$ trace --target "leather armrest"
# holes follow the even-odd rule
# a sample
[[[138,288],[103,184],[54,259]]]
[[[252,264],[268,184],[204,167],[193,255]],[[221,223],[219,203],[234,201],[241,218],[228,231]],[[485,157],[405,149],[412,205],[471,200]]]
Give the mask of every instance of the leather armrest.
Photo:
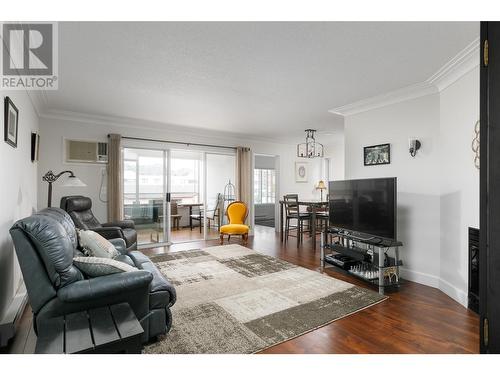
[[[152,272],[143,270],[118,273],[74,282],[58,290],[57,294],[60,299],[65,302],[80,302],[88,300],[97,299],[122,293],[126,294],[132,290],[143,288],[148,288],[153,278]]]
[[[126,255],[127,253],[127,249],[125,240],[121,238],[113,238],[108,240],[110,241],[113,245],[121,254]]]
[[[103,227],[119,227],[123,229],[135,229],[135,225],[134,221],[130,220],[120,220],[122,221],[118,221],[106,223],[102,224]]]
[[[114,227],[98,227],[91,229],[94,231],[98,233],[105,238],[109,240],[109,239],[118,238],[125,239],[123,232],[121,228],[116,226]]]

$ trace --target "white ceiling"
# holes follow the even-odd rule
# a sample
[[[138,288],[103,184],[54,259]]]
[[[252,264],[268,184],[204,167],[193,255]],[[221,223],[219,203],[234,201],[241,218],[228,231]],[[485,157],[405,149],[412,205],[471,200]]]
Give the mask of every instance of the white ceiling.
[[[330,109],[426,80],[479,35],[479,24],[475,22],[440,22],[396,23],[392,22],[240,23],[157,23],[59,23],[59,90],[47,93],[46,109],[79,112],[88,114],[117,116],[229,132],[272,137],[302,135],[305,128],[314,128],[330,132],[340,131],[343,126],[342,117],[329,113]]]

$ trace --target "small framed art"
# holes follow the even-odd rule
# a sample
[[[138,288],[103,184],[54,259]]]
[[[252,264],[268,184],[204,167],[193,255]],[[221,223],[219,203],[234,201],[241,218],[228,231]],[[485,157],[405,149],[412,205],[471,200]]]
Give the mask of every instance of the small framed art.
[[[364,147],[364,165],[367,166],[390,164],[390,144],[386,143],[388,144],[383,144],[371,146]]]
[[[19,112],[17,108],[9,97],[5,97],[4,102],[4,138],[5,142],[15,148],[17,147],[18,131],[18,120]]]
[[[308,163],[306,162],[296,162],[295,165],[295,178],[296,182],[308,182]]]

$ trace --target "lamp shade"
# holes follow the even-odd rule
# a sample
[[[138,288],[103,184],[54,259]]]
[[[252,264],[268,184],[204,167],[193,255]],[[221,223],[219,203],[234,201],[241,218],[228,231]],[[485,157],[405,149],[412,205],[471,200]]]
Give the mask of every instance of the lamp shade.
[[[66,187],[83,187],[88,186],[83,182],[77,177],[75,176],[69,176],[61,185],[61,186]]]
[[[316,189],[320,190],[324,190],[327,189],[325,182],[322,180],[320,180],[317,185],[316,188]]]

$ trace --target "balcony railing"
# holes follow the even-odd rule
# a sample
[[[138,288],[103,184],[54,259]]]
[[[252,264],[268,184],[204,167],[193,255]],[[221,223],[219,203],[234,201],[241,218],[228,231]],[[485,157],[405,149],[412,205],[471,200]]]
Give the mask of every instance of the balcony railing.
[[[146,224],[155,223],[159,214],[163,208],[162,194],[142,194],[138,196],[135,194],[124,193],[124,218],[132,220],[137,224]],[[199,194],[190,192],[176,192],[171,194],[171,199],[176,200],[180,203],[192,203],[199,202]]]

